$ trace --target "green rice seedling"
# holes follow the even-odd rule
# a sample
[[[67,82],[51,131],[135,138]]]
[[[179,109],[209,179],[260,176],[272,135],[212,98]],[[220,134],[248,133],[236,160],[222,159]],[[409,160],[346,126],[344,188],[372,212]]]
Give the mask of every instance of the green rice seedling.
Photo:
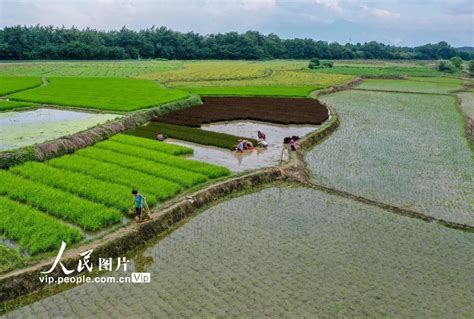
[[[43,184],[26,179],[5,171],[0,171],[0,195],[6,195],[11,198],[26,203],[47,213],[53,216],[58,217],[82,227],[86,230],[96,230],[120,221],[123,215],[117,210],[87,200],[67,192],[56,189]]]
[[[223,148],[231,150],[234,150],[239,139],[245,139],[242,137],[216,132],[208,131],[190,127],[165,123],[159,122],[153,122],[148,125],[126,133],[136,136],[140,136],[151,140],[157,132],[161,132],[168,137],[172,138],[204,145],[209,145]],[[256,146],[257,142],[255,139],[245,138],[250,141]]]
[[[29,107],[33,105],[32,103],[26,102],[10,101],[0,100],[0,111],[3,111],[15,109],[27,107]]]
[[[188,96],[187,92],[169,89],[160,86],[153,81],[124,78],[49,78],[49,82],[47,85],[26,91],[13,94],[8,98],[15,100],[77,107],[90,108],[123,112],[133,111],[183,99]]]
[[[129,145],[138,146],[156,151],[173,155],[184,155],[193,154],[193,149],[188,147],[164,143],[159,142],[155,140],[151,140],[147,138],[142,138],[134,136],[123,134],[118,134],[109,139],[109,141],[117,142],[123,144]]]
[[[74,155],[68,155],[51,160],[47,162],[51,166],[85,174],[106,181],[119,184],[132,188],[136,189],[142,192],[154,195],[160,200],[168,199],[176,195],[181,189],[180,185],[173,182],[145,174],[136,170],[126,168],[110,163],[106,163],[86,157]]]
[[[42,85],[42,80],[38,77],[30,77],[8,76],[0,76],[0,96],[16,92],[33,88]]]
[[[101,148],[128,155],[138,156],[144,159],[171,166],[180,168],[205,175],[211,178],[221,177],[230,174],[230,170],[224,167],[214,165],[170,155],[163,153],[136,146],[126,145],[122,145],[118,143],[98,143],[95,147]]]
[[[0,233],[18,242],[23,249],[27,249],[31,255],[59,248],[62,241],[71,244],[79,241],[83,238],[80,231],[69,226],[33,208],[17,202],[0,195]]]
[[[88,199],[120,210],[126,212],[130,206],[131,201],[130,188],[123,185],[109,182],[94,178],[90,176],[78,173],[52,167],[43,163],[29,162],[22,165],[16,166],[11,169],[11,172],[41,183],[66,191]],[[155,203],[154,197],[148,197],[150,206]]]
[[[180,89],[191,93],[206,96],[232,96],[267,97],[271,96],[278,97],[307,97],[312,91],[323,88],[323,86],[314,85],[312,86],[280,86],[277,85],[273,86],[179,86]]]
[[[461,81],[450,79],[447,81],[441,81],[436,78],[414,78],[416,79],[402,80],[372,79],[364,80],[361,84],[357,85],[357,89],[380,91],[412,92],[413,93],[425,93],[446,94],[454,90],[460,89],[462,85]]]
[[[138,156],[132,156],[94,147],[79,150],[76,154],[82,156],[101,161],[116,164],[120,166],[136,170],[140,172],[172,181],[185,187],[189,187],[207,181],[207,176],[189,171],[143,159]]]

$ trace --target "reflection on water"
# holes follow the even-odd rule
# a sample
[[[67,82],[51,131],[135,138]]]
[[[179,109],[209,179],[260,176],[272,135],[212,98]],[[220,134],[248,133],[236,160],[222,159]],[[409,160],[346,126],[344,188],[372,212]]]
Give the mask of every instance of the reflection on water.
[[[377,208],[318,191],[304,188],[271,188],[221,203],[198,215],[163,239],[140,248],[129,271],[145,271],[151,273],[151,284],[85,284],[16,310],[8,315],[12,318],[22,317],[147,318],[271,317],[275,318],[342,317],[419,317],[433,318],[472,317],[474,310],[472,299],[474,292],[473,272],[474,238],[472,234],[446,228],[442,226],[392,214]]]
[[[189,158],[225,166],[236,172],[238,172],[260,168],[276,165],[282,160],[287,160],[288,156],[288,151],[284,149],[283,142],[284,137],[295,135],[303,136],[317,129],[319,126],[311,125],[282,125],[253,121],[231,121],[229,122],[220,122],[204,125],[200,128],[206,130],[257,139],[257,130],[263,131],[266,135],[266,139],[269,144],[267,148],[262,148],[258,147],[251,151],[246,151],[242,153],[230,151],[220,148],[170,139],[166,141],[172,143],[192,147],[195,153]]]
[[[35,144],[58,138],[75,133],[116,118],[120,116],[113,114],[99,114],[86,112],[52,109],[43,108],[38,110],[3,112],[0,113],[0,133],[1,139],[0,146],[0,150],[12,149]]]

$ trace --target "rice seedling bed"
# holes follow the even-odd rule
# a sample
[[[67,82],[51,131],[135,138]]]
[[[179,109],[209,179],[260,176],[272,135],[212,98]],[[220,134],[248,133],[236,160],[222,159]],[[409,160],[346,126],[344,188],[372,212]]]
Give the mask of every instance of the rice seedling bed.
[[[398,67],[390,66],[371,66],[367,65],[363,66],[347,65],[338,65],[337,61],[336,64],[333,68],[327,68],[317,69],[313,72],[319,73],[336,74],[344,74],[349,75],[382,77],[393,76],[441,76],[444,75],[433,67],[421,66],[396,66]]]
[[[195,127],[199,127],[201,124],[220,121],[241,120],[253,120],[284,124],[311,124],[318,125],[328,119],[329,115],[328,110],[315,99],[269,98],[221,97],[204,97],[202,105],[195,106],[182,110],[169,113],[157,118],[156,121],[165,123]]]
[[[163,143],[160,143],[156,141],[151,141],[147,138],[142,138],[134,136],[123,134],[117,134],[108,140],[115,142],[127,145],[138,146],[148,149],[172,155],[188,155],[193,153],[193,149],[188,147]]]
[[[25,102],[12,101],[0,100],[0,111],[3,111],[16,109],[20,108],[29,107],[33,105],[33,103]]]
[[[82,235],[80,231],[69,226],[31,207],[19,203],[0,195],[0,234],[4,235],[18,242],[21,248],[27,251],[31,255],[59,248],[61,242],[64,241],[69,244],[75,243],[82,239]]]
[[[324,96],[320,99],[335,108],[341,119],[341,124],[337,131],[306,155],[306,160],[313,175],[313,182],[385,203],[410,209],[450,221],[474,225],[474,159],[463,130],[464,120],[456,109],[454,97],[422,94],[407,94],[352,90]]]
[[[424,93],[446,94],[451,91],[459,89],[462,87],[462,82],[457,79],[441,80],[437,78],[414,78],[416,79],[402,80],[372,79],[367,79],[355,87],[359,89],[373,90],[405,92]]]
[[[312,86],[212,86],[192,87],[180,86],[179,89],[195,94],[206,96],[238,96],[261,97],[307,97],[312,91],[323,88],[323,86],[314,85]]]
[[[185,187],[190,187],[207,181],[208,180],[207,176],[171,166],[165,165],[144,159],[138,156],[129,155],[95,147],[80,150],[75,154],[93,159],[114,164],[157,177],[172,181]]]
[[[151,122],[149,124],[127,132],[126,133],[134,136],[138,136],[154,140],[159,132],[170,138],[197,143],[198,144],[215,146],[231,150],[234,150],[239,139],[244,139],[244,137],[235,136],[233,135],[209,131],[184,126],[158,122]],[[257,141],[255,139],[245,138],[246,139],[257,145]]]
[[[137,146],[125,145],[109,141],[95,144],[95,147],[109,150],[115,152],[142,158],[158,163],[179,168],[207,176],[213,178],[229,175],[230,173],[229,169],[223,167],[183,158],[155,151]]]
[[[123,185],[129,187],[130,191],[136,189],[144,193],[151,194],[161,201],[172,197],[178,193],[181,189],[179,185],[173,182],[151,176],[135,170],[125,168],[111,163],[107,163],[77,155],[67,155],[65,156],[48,161],[48,165],[88,175],[106,181]]]
[[[47,85],[30,90],[16,93],[10,96],[11,100],[60,105],[85,108],[89,108],[122,112],[134,111],[186,98],[189,94],[182,91],[163,88],[153,81],[124,78],[68,78],[48,78],[49,83]]]
[[[22,165],[16,166],[10,169],[11,172],[34,181],[48,185],[52,187],[72,193],[98,203],[121,210],[125,213],[130,206],[130,193],[131,189],[125,186],[97,179],[87,175],[53,167],[44,163],[28,162]],[[153,204],[151,201],[149,204]]]
[[[0,75],[31,76],[74,77],[132,77],[150,73],[154,74],[181,68],[183,62],[179,61],[167,61],[145,60],[136,61],[132,60],[124,60],[120,61],[64,61],[22,62],[18,63],[14,62],[2,63],[0,70]]]
[[[42,85],[42,80],[38,77],[30,77],[8,76],[0,76],[0,96],[16,92],[33,88]]]
[[[111,208],[87,200],[72,194],[46,185],[41,183],[35,182],[5,171],[0,171],[0,177],[2,181],[0,184],[0,195],[5,195],[12,199],[22,202],[39,209],[50,215],[54,216],[80,226],[86,230],[96,230],[120,221],[122,217],[121,213],[116,209]]]

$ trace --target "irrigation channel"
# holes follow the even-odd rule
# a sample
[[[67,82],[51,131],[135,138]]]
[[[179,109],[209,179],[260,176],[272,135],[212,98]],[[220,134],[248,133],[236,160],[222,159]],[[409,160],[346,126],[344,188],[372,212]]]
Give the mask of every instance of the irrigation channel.
[[[36,110],[0,112],[0,133],[1,139],[0,146],[0,150],[7,150],[14,149],[56,139],[63,136],[67,136],[119,117],[117,114],[108,114],[54,109],[48,108],[41,108]]]
[[[277,184],[219,202],[179,224],[175,230],[166,236],[156,238],[128,253],[131,262],[126,272],[113,272],[106,275],[117,278],[135,272],[150,272],[152,282],[145,284],[115,283],[84,284],[23,300],[25,304],[6,314],[6,318],[29,317],[41,318],[52,317],[131,317],[135,318],[178,317],[275,317],[290,318],[325,317],[470,317],[474,311],[474,263],[474,244],[472,233],[449,228],[438,224],[398,215],[378,207],[316,189],[290,184]],[[317,126],[283,126],[250,121],[231,121],[202,125],[201,129],[240,135],[244,132],[266,131],[271,148],[240,158],[229,151],[172,140],[168,142],[190,145],[195,149],[194,158],[226,165],[236,172],[275,164],[280,158],[281,146],[276,145],[291,130],[292,134],[302,135],[314,130]],[[306,154],[310,160],[315,149]],[[219,157],[220,163],[211,159]]]

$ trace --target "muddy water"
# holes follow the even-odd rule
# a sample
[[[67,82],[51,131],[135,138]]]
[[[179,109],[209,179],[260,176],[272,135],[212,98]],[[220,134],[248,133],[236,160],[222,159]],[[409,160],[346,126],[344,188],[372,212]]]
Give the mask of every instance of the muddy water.
[[[151,284],[88,284],[77,287],[16,310],[8,315],[12,318],[19,317],[150,318],[268,317],[279,318],[330,317],[419,317],[433,318],[470,317],[474,311],[474,280],[473,275],[474,235],[400,216],[343,198],[304,188],[272,188],[241,197],[217,205],[200,214],[162,240],[142,247],[132,258],[131,271],[151,272]]]
[[[181,141],[173,140],[169,140],[169,142],[191,147],[195,150],[192,158],[198,160],[225,166],[229,168],[233,171],[238,172],[276,165],[282,160],[288,159],[288,150],[283,150],[283,141],[284,137],[294,135],[303,136],[317,129],[319,126],[311,125],[282,125],[251,121],[231,121],[229,122],[220,122],[204,125],[200,128],[206,130],[257,139],[257,131],[260,130],[266,134],[267,141],[269,144],[267,148],[257,148],[251,151],[245,151],[243,154],[215,147],[207,146]]]
[[[42,108],[35,110],[15,112],[4,112],[0,113],[0,150],[12,149],[52,140],[57,138],[75,133],[116,118],[119,116],[115,114],[98,114],[87,112],[73,111]]]

